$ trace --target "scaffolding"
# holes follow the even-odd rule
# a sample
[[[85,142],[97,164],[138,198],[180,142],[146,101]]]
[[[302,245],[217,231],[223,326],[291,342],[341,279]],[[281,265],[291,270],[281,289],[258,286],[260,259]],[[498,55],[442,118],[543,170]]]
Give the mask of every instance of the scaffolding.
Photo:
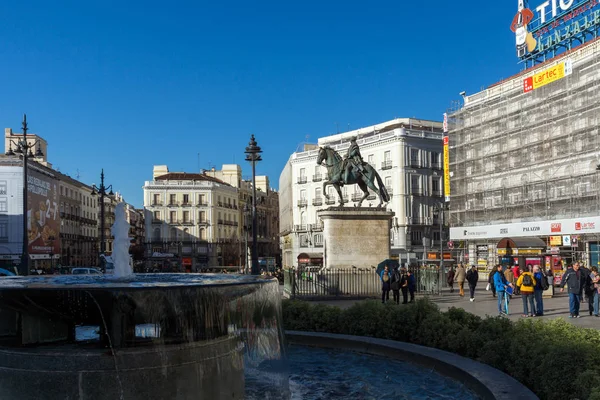
[[[600,55],[600,42],[595,41],[549,63],[534,68],[471,96],[465,96],[464,105],[449,110],[450,144],[451,197],[450,224],[454,227],[581,217],[599,215],[599,165]],[[523,78],[563,61],[568,58],[573,62],[573,72],[562,79],[527,93],[523,91]]]

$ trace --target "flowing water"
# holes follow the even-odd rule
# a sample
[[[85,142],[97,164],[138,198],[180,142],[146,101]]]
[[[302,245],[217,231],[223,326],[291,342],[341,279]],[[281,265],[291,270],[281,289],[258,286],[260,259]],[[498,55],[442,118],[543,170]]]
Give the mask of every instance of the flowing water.
[[[130,225],[126,218],[125,202],[121,202],[116,205],[115,212],[115,221],[111,229],[111,232],[114,238],[112,255],[114,266],[114,278],[120,278],[130,276],[133,274],[132,268],[130,264],[130,257],[129,250],[131,242],[131,238],[129,236]]]

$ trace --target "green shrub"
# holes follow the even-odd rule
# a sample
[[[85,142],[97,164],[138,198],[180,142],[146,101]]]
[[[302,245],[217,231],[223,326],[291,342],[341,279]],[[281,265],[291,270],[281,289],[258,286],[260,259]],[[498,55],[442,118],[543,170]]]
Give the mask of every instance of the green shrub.
[[[362,301],[343,311],[337,307],[285,299],[283,306],[284,329],[336,333],[383,338],[423,345],[449,351],[487,364],[512,376],[528,387],[543,400],[558,400],[579,399],[600,400],[600,334],[599,330],[578,328],[560,319],[542,321],[538,319],[521,320],[515,323],[503,317],[481,318],[458,308],[451,308],[445,312],[440,312],[436,304],[427,299],[419,299],[412,305],[400,306],[390,303],[384,305],[377,301]]]

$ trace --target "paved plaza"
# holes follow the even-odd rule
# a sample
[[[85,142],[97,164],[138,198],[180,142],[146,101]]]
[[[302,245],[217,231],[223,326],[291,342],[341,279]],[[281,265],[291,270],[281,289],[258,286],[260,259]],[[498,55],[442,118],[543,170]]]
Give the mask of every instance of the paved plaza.
[[[476,291],[475,301],[470,303],[468,294],[464,297],[460,297],[457,290],[453,294],[448,291],[444,292],[442,296],[429,296],[440,308],[440,310],[445,311],[452,307],[461,308],[469,312],[482,317],[487,315],[494,316],[498,316],[497,307],[497,299],[492,297],[492,293],[487,291],[484,286]],[[591,328],[600,328],[600,318],[589,315],[588,308],[586,299],[582,302],[580,314],[581,318],[577,319],[573,319],[569,318],[568,297],[566,293],[561,293],[556,288],[556,294],[551,298],[544,298],[544,317],[534,317],[531,319],[536,319],[549,320],[558,318],[562,318],[576,326]],[[514,321],[522,319],[523,305],[521,296],[513,296],[509,306],[510,315],[507,317]],[[316,302],[336,306],[342,308],[347,308],[356,303],[365,300],[322,300]],[[425,297],[417,294],[416,298]],[[399,307],[407,307],[400,303]]]

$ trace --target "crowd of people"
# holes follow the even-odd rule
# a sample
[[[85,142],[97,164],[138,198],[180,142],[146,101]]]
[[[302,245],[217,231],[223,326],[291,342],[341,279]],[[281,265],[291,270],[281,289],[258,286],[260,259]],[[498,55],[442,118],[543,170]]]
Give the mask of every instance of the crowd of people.
[[[515,296],[521,296],[523,307],[522,317],[544,316],[543,292],[554,284],[554,276],[551,270],[544,271],[540,266],[528,264],[523,270],[517,264],[511,267],[499,265],[492,269],[487,276],[487,288],[497,299],[499,315],[508,315],[508,303]],[[569,306],[570,318],[579,318],[581,302],[587,300],[589,316],[600,317],[600,275],[596,266],[588,268],[579,263],[569,264],[562,278],[559,287],[562,293],[566,288],[569,298]],[[461,265],[451,268],[447,275],[447,281],[451,292],[454,292],[454,282],[458,284],[459,296],[465,297],[465,282],[468,284],[471,302],[475,301],[475,292],[479,279],[479,273],[476,266],[466,267]]]
[[[400,291],[402,294],[402,304],[413,303],[416,289],[416,281],[414,276],[407,268],[401,267],[390,269],[386,264],[381,272],[380,276],[382,283],[382,303],[389,301],[389,296],[390,290],[393,294],[393,300],[396,304],[400,304]],[[408,299],[410,294],[410,302]]]

